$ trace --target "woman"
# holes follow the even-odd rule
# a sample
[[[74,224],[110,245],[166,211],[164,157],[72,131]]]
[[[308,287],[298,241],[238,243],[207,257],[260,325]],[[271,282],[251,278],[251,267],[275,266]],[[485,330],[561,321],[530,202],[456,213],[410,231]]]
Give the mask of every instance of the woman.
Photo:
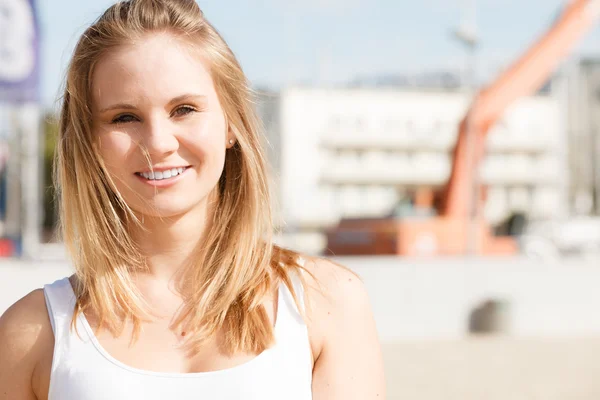
[[[0,319],[0,399],[20,400],[31,399],[91,400],[102,399],[381,399],[385,398],[381,354],[365,288],[352,273],[325,260],[304,260],[298,254],[272,245],[268,190],[258,127],[248,84],[233,54],[193,0],[131,0],[115,4],[81,36],[69,68],[61,115],[56,174],[60,200],[64,238],[74,262],[76,274],[32,292],[12,306]]]

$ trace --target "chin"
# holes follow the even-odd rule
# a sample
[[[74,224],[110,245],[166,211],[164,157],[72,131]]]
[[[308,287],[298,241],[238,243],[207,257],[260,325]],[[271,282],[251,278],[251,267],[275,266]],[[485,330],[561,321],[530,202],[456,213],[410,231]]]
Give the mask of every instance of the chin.
[[[192,187],[189,185],[182,190],[172,190],[156,193],[132,193],[134,192],[125,193],[124,199],[134,211],[138,214],[153,218],[171,218],[180,216],[192,212],[197,212],[202,213],[209,197],[216,187],[216,183],[213,190],[209,190],[205,187]]]
[[[196,202],[189,202],[189,200],[184,202],[174,200],[168,201],[165,199],[159,202],[153,202],[134,208],[135,211],[148,217],[163,218],[171,218],[183,215],[193,211],[201,207],[202,201],[200,200]]]

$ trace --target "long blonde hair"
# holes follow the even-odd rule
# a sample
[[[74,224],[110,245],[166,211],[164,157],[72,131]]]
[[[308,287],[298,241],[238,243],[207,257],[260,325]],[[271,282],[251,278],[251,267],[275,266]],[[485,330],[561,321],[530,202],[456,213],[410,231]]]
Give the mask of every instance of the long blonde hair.
[[[175,324],[189,332],[188,344],[195,350],[221,329],[225,332],[224,349],[230,352],[261,352],[274,342],[273,330],[262,301],[281,281],[292,290],[291,275],[299,270],[298,254],[274,245],[272,241],[272,225],[266,165],[261,147],[260,124],[255,111],[250,86],[235,56],[219,34],[204,17],[194,0],[129,0],[112,5],[80,38],[68,69],[61,113],[55,176],[60,208],[62,234],[74,263],[77,278],[77,305],[73,323],[80,312],[92,311],[99,321],[98,326],[120,335],[127,321],[133,322],[135,338],[142,322],[152,317],[132,278],[133,273],[146,268],[145,261],[130,233],[131,226],[139,221],[120,195],[105,168],[97,150],[97,141],[92,133],[91,84],[95,65],[109,51],[153,32],[169,32],[198,47],[209,64],[213,80],[228,123],[237,140],[234,148],[227,151],[224,170],[219,182],[216,209],[192,260],[185,281],[187,290],[181,292],[184,302]]]

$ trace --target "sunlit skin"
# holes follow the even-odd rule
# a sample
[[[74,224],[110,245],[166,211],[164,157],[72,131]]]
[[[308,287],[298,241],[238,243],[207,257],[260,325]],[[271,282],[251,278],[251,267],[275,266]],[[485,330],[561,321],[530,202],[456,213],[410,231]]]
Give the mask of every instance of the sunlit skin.
[[[209,202],[223,170],[226,152],[233,137],[229,131],[209,70],[202,58],[190,45],[168,34],[153,34],[133,45],[124,46],[108,53],[97,65],[93,77],[93,132],[99,140],[99,152],[113,181],[127,203],[143,220],[149,232],[136,232],[136,239],[152,254],[169,254],[169,266],[178,264],[170,257],[187,253],[200,238],[209,208]],[[152,181],[142,177],[139,173],[160,172],[173,168],[185,169],[182,174],[173,178]],[[160,256],[157,260],[150,258],[150,263],[157,273],[161,270],[170,275]]]
[[[153,33],[135,41],[135,44],[112,49],[96,65],[92,78],[92,98],[93,130],[99,154],[110,176],[127,204],[139,217],[145,229],[133,229],[132,238],[139,246],[149,268],[133,274],[134,283],[156,318],[143,324],[142,332],[133,346],[131,340],[133,329],[127,321],[120,337],[101,329],[95,334],[103,349],[118,361],[130,367],[150,371],[187,373],[222,370],[245,364],[258,355],[248,353],[224,354],[220,345],[224,332],[217,332],[192,356],[179,346],[184,334],[170,323],[184,301],[173,283],[197,244],[202,243],[202,235],[213,209],[216,188],[224,167],[225,156],[236,140],[228,126],[207,63],[189,44],[167,33]],[[313,400],[385,400],[385,387],[382,358],[375,324],[364,285],[352,273],[325,260],[316,260],[305,265],[318,284],[307,284],[307,330],[313,363],[311,385]],[[55,343],[43,291],[39,288],[18,301],[0,319],[0,400],[44,400],[48,398]],[[262,300],[269,322],[276,324],[278,297],[276,288]],[[160,172],[176,168],[176,178],[151,182],[146,178],[150,172]],[[94,329],[99,326],[93,310],[85,310],[85,316]]]

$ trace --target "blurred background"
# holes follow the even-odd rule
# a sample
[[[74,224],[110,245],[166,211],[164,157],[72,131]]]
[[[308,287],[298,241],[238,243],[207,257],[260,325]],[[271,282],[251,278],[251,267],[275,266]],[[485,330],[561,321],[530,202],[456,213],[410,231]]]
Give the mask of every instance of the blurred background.
[[[419,2],[400,0],[207,0],[199,2],[209,20],[217,27],[237,55],[258,95],[257,107],[265,126],[265,141],[271,166],[278,243],[310,254],[332,257],[360,274],[369,290],[384,352],[390,399],[600,399],[600,346],[600,0],[424,0]],[[50,172],[57,130],[56,117],[65,68],[80,33],[113,1],[101,0],[0,0],[0,313],[28,291],[71,273],[71,267],[56,233],[57,218]]]

